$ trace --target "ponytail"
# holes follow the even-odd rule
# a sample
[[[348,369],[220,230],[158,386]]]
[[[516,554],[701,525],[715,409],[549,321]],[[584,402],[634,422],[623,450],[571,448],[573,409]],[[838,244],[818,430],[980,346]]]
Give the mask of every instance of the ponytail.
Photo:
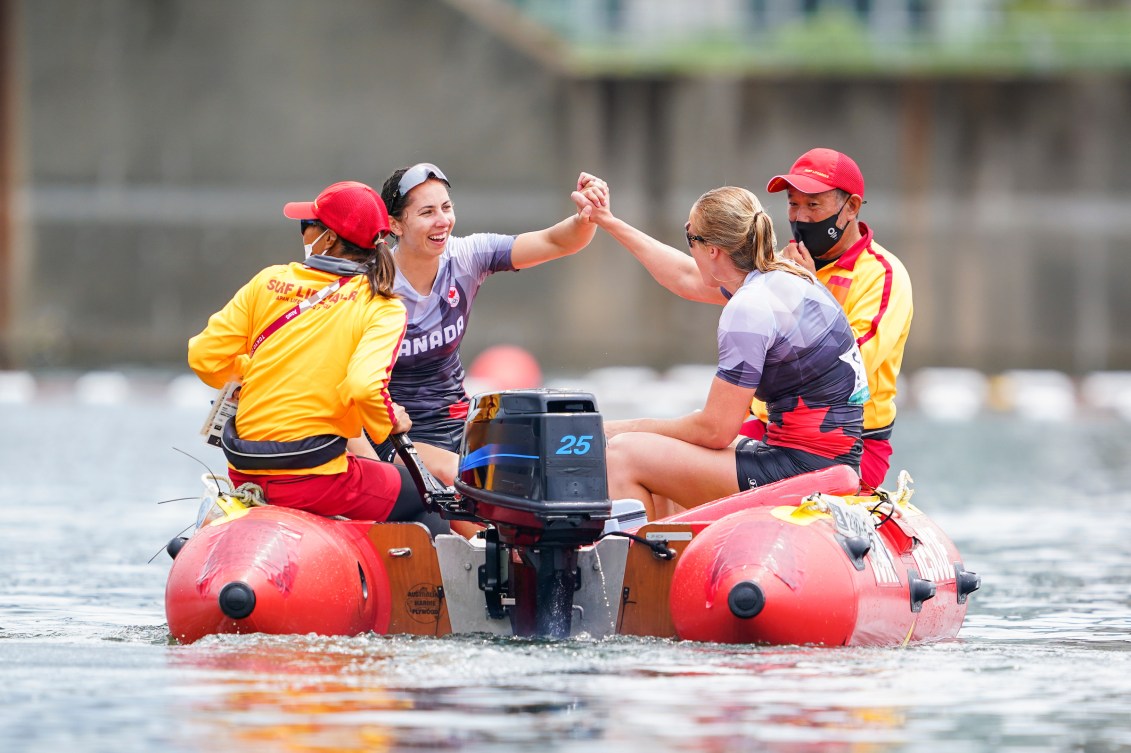
[[[390,250],[384,238],[378,240],[375,248],[365,263],[365,272],[370,289],[370,296],[377,295],[383,298],[390,299],[396,297],[393,288],[395,276],[395,264]]]
[[[371,297],[375,295],[388,299],[397,297],[393,290],[395,275],[395,265],[392,255],[384,238],[377,241],[374,248],[364,248],[345,240],[339,236],[337,242],[339,246],[338,251],[342,257],[352,260],[360,264],[368,282]]]
[[[698,224],[699,232],[724,251],[738,270],[747,273],[756,270],[764,273],[775,270],[797,275],[812,282],[816,279],[800,265],[777,257],[775,251],[777,241],[772,221],[754,194],[742,187],[726,186],[711,190],[701,196],[693,208]]]
[[[796,275],[803,278],[812,283],[816,282],[815,276],[806,269],[794,261],[780,257],[775,253],[776,239],[770,218],[764,211],[760,210],[753,218],[752,225],[752,241],[755,252],[754,257],[756,265],[760,272],[781,271]],[[768,239],[766,232],[768,228]]]

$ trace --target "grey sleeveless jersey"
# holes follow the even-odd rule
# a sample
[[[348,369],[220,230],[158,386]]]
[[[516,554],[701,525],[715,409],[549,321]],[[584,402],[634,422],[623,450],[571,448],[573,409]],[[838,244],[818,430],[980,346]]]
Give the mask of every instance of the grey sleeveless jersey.
[[[512,271],[511,253],[515,236],[492,234],[474,234],[466,237],[451,237],[440,259],[438,274],[430,292],[423,296],[411,286],[398,269],[393,288],[406,306],[408,319],[407,328],[391,377],[389,388],[393,400],[405,408],[416,427],[423,428],[429,421],[461,418],[466,412],[466,395],[463,384],[465,372],[458,352],[469,320],[472,303],[480,286],[489,275],[499,271]]]

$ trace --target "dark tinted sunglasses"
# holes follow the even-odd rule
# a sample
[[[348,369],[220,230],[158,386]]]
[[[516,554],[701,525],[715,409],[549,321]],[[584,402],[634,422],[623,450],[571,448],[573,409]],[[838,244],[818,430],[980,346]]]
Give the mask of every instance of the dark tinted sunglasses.
[[[685,223],[685,234],[689,250],[691,249],[694,242],[707,243],[707,239],[700,235],[694,235],[690,233],[690,223]]]
[[[315,226],[322,227],[322,223],[317,220],[300,220],[300,233],[304,236],[308,228]]]
[[[688,232],[685,232],[689,250],[694,242],[706,243],[706,239],[700,235],[693,235]]]
[[[405,171],[398,183],[397,198],[403,197],[416,187],[433,178],[438,179],[450,186],[450,182],[439,168],[430,163],[419,163]]]

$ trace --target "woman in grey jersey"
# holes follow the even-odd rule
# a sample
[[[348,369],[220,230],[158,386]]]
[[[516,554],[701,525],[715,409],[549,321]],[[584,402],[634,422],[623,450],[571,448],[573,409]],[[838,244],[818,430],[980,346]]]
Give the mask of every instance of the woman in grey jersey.
[[[397,269],[393,289],[407,307],[408,325],[389,384],[392,399],[406,410],[413,424],[409,434],[427,468],[442,482],[452,484],[457,470],[459,445],[468,408],[459,348],[467,327],[473,301],[483,281],[494,272],[520,270],[576,253],[590,243],[597,227],[588,221],[588,210],[581,211],[545,229],[513,235],[482,233],[460,237],[452,235],[456,218],[448,179],[438,167],[427,162],[396,170],[384,183],[380,193],[389,211],[392,233],[398,237],[393,253]],[[378,456],[390,460],[394,453],[389,442],[375,446]],[[596,195],[603,195],[603,183],[591,186]]]

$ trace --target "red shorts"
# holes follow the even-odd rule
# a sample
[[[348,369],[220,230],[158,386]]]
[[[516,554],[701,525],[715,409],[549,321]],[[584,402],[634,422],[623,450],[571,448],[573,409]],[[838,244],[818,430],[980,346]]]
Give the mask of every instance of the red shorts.
[[[867,485],[873,488],[881,486],[890,467],[890,458],[892,454],[892,448],[889,439],[866,438],[863,441],[863,450],[860,471],[861,480]],[[749,437],[760,440],[764,438],[766,425],[755,417],[751,417],[743,423],[740,432],[740,436]]]
[[[303,510],[327,516],[342,516],[352,519],[383,521],[390,515],[401,488],[401,475],[394,465],[367,458],[359,458],[347,452],[348,469],[341,474],[319,475],[282,475],[246,474],[229,468],[229,476],[235,486],[250,482],[263,487],[265,500],[270,504]]]

